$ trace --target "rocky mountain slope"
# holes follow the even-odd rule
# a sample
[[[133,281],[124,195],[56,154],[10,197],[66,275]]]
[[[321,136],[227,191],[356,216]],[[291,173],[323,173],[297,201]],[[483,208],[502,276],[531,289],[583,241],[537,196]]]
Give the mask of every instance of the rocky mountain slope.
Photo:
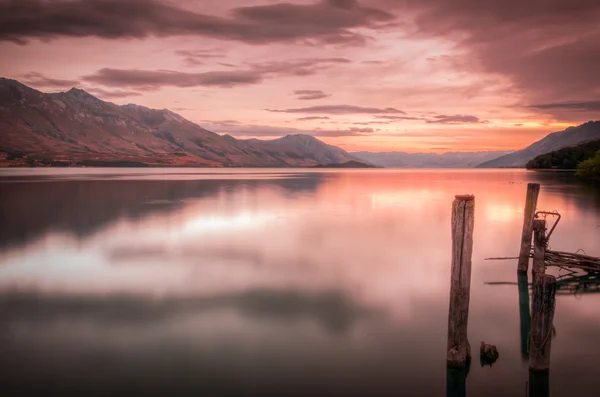
[[[570,127],[562,131],[549,134],[544,138],[521,150],[483,163],[477,167],[481,168],[516,167],[525,167],[528,161],[532,160],[537,156],[567,147],[576,145],[583,142],[600,139],[600,121],[590,121],[578,126]]]
[[[340,148],[326,144],[311,136],[305,135],[294,135],[269,141],[255,140],[239,140],[227,135],[223,136],[207,130],[166,109],[158,110],[131,104],[121,106],[101,100],[82,90],[74,88],[66,92],[46,94],[28,87],[14,80],[0,78],[0,152],[11,158],[27,157],[29,161],[43,163],[85,164],[92,165],[138,164],[160,166],[202,166],[293,167],[346,162],[356,159]]]

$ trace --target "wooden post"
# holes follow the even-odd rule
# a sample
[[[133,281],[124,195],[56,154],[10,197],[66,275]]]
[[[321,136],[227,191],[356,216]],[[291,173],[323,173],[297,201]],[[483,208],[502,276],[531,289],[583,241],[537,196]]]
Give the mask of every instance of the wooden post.
[[[546,240],[546,221],[541,219],[536,219],[533,221],[534,239],[534,247],[533,266],[532,270],[533,276],[532,280],[535,280],[536,276],[540,274],[545,274],[545,262]]]
[[[549,372],[541,372],[530,370],[529,373],[529,397],[549,397]]]
[[[531,323],[530,310],[530,305],[528,281],[528,277],[527,273],[519,272],[518,277],[519,308],[520,320],[520,330],[521,350],[522,360],[525,362],[529,360],[529,336]]]
[[[551,335],[553,327],[553,320],[555,308],[555,302],[556,280],[554,276],[543,274],[537,274],[533,280],[532,326],[530,336],[530,370],[537,371],[548,371],[550,366],[551,340]]]
[[[451,223],[452,227],[452,254],[450,300],[448,327],[447,354],[447,364],[452,367],[465,367],[471,359],[470,347],[467,337],[467,329],[470,293],[471,265],[473,245],[474,215],[474,195],[457,195],[453,203]]]
[[[466,368],[460,369],[451,368],[447,368],[447,372],[446,397],[466,397],[466,378],[468,374],[468,370]]]
[[[540,185],[535,183],[529,183],[527,189],[522,235],[520,251],[518,263],[518,271],[527,272],[529,264],[529,260],[531,248],[532,234],[532,225],[540,189]]]

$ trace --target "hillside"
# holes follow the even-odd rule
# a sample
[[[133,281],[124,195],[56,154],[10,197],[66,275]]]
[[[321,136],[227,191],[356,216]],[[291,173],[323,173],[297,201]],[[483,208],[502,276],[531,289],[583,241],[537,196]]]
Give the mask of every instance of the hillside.
[[[576,169],[579,164],[584,161],[594,157],[600,148],[600,139],[597,140],[581,143],[575,146],[568,147],[555,151],[538,156],[531,160],[526,164],[526,168],[531,169]]]
[[[469,168],[474,167],[481,163],[514,152],[512,151],[467,152],[449,152],[441,154],[431,153],[382,152],[364,152],[351,152],[352,155],[362,160],[380,167],[413,168]]]
[[[568,128],[563,131],[551,133],[544,138],[523,149],[483,163],[477,166],[481,168],[524,167],[528,162],[537,156],[564,148],[576,145],[583,142],[600,139],[600,121],[591,121],[577,126]]]
[[[294,135],[269,141],[255,140],[241,140],[211,132],[167,109],[158,110],[132,104],[121,106],[101,100],[82,90],[74,88],[66,92],[46,94],[28,87],[14,80],[0,78],[0,152],[5,152],[5,160],[25,158],[26,162],[36,164],[129,166],[140,165],[161,166],[298,167],[351,161],[355,159],[342,149],[326,144],[311,136],[305,135]]]
[[[352,160],[344,163],[331,163],[323,165],[319,165],[312,167],[315,168],[376,168],[375,166],[358,161],[356,161]]]

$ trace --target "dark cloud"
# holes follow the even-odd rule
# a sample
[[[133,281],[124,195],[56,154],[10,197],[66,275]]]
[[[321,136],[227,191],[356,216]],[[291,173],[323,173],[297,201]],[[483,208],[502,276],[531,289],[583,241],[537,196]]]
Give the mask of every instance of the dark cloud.
[[[394,121],[395,120],[424,120],[424,118],[408,116],[400,116],[380,115],[376,115],[378,116],[373,116],[377,119],[382,119]]]
[[[98,88],[86,88],[86,91],[97,96],[102,99],[103,98],[107,99],[116,98],[122,98],[136,96],[141,96],[142,94],[138,92],[133,91],[117,90],[113,90],[111,91]]]
[[[82,77],[84,81],[100,84],[107,86],[130,87],[149,89],[158,88],[162,86],[190,87],[201,86],[213,86],[226,88],[243,85],[255,84],[261,82],[264,77],[259,73],[248,71],[229,71],[194,73],[188,73],[166,70],[144,70],[130,69],[128,70],[104,68],[90,75]]]
[[[231,120],[217,121],[206,122],[203,126],[208,129],[221,133],[226,133],[234,136],[249,137],[278,137],[288,135],[301,134],[310,135],[318,137],[337,137],[365,135],[373,132],[373,128],[360,128],[338,129],[333,130],[317,128],[315,129],[304,129],[289,127],[268,126],[264,125],[243,124],[239,122]]]
[[[271,112],[294,113],[305,113],[328,114],[334,115],[341,114],[371,114],[400,113],[404,114],[406,112],[393,108],[385,108],[365,107],[350,105],[327,105],[323,106],[316,106],[303,108],[276,110],[278,109],[265,109]]]
[[[297,118],[296,121],[301,121],[318,120],[329,120],[330,118],[331,117],[323,116],[307,116],[309,117],[305,117]]]
[[[330,94],[326,94],[321,90],[296,90],[292,95],[296,95],[297,99],[302,100],[313,100],[325,98],[331,96]]]
[[[382,64],[386,63],[384,61],[372,60],[367,60],[365,61],[360,62],[363,64]]]
[[[575,102],[549,103],[532,105],[529,107],[534,108],[548,110],[559,109],[563,109],[578,111],[600,111],[600,101],[596,100],[595,101]]]
[[[440,115],[432,117],[434,118],[426,121],[428,123],[452,124],[463,124],[482,123],[486,123],[486,121],[482,121],[477,117],[470,115]]]
[[[370,4],[389,7],[394,12],[414,15],[415,35],[425,37],[437,37],[457,42],[467,53],[465,67],[475,71],[482,71],[507,77],[522,97],[525,103],[584,102],[596,100],[600,86],[600,75],[598,68],[600,61],[600,3],[596,0],[498,1],[464,0],[451,1],[441,0],[424,1],[416,0],[407,0],[400,2],[389,0],[370,0]],[[593,113],[582,114],[585,109],[560,107],[538,108],[539,111],[560,117],[574,111],[580,119],[593,117]]]
[[[59,79],[51,78],[47,77],[40,73],[36,72],[31,72],[21,76],[23,79],[23,83],[31,86],[43,88],[55,88],[73,87],[78,85],[80,81],[74,80]]]
[[[203,65],[205,64],[207,59],[218,58],[224,58],[225,56],[222,52],[216,49],[204,49],[200,50],[179,50],[175,51],[175,54],[181,57],[185,65],[189,67],[193,67]]]
[[[126,38],[142,38],[152,36],[194,35],[257,44],[276,42],[292,42],[354,44],[363,44],[368,38],[363,32],[365,28],[377,28],[393,20],[395,16],[379,9],[363,6],[355,0],[323,0],[310,4],[298,4],[282,3],[234,8],[228,17],[222,17],[198,13],[156,0],[5,0],[0,3],[0,40],[9,40],[22,43],[31,38],[51,39],[59,37],[100,37],[109,39]]]
[[[515,127],[523,126],[523,124],[521,123],[517,123],[519,124],[514,124]]]
[[[215,71],[196,73],[191,73],[168,70],[113,69],[105,68],[81,78],[85,81],[110,86],[135,88],[139,90],[155,90],[163,86],[191,87],[202,86],[212,86],[228,88],[236,86],[256,84],[261,82],[268,77],[291,75],[311,75],[322,69],[328,68],[336,64],[350,63],[348,59],[341,58],[309,58],[284,61],[255,63],[248,64],[248,69],[229,71]]]
[[[355,125],[364,125],[381,124],[389,124],[392,122],[390,121],[371,121],[369,122],[356,122],[352,124]]]

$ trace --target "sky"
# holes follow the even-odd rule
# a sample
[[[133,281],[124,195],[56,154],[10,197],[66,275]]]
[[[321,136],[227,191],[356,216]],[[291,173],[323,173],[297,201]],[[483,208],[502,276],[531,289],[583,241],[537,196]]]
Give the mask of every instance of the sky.
[[[596,0],[133,0],[0,0],[0,76],[11,78],[47,93],[79,87],[104,100],[120,104],[132,103],[176,112],[210,130],[243,138],[270,139],[288,134],[305,133],[348,150],[430,152],[520,149],[554,131],[600,117],[600,3]]]

